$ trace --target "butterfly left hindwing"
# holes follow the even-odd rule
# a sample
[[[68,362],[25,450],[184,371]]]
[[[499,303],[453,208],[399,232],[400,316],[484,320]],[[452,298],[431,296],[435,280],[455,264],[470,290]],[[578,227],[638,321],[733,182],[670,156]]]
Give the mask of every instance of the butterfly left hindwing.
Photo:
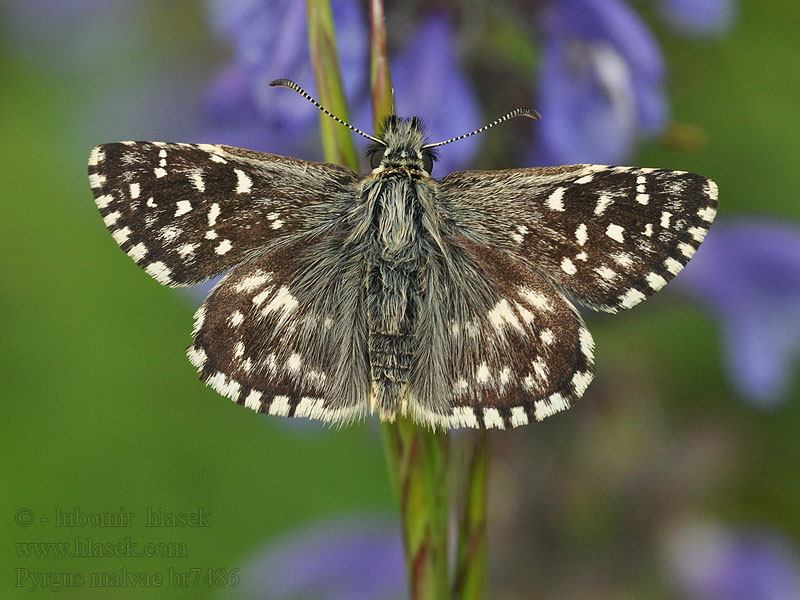
[[[302,416],[344,424],[366,415],[370,393],[369,360],[367,355],[363,281],[363,266],[335,248],[342,242],[339,238],[318,240],[303,238],[256,257],[232,270],[215,288],[195,315],[195,340],[186,353],[199,371],[203,381],[225,396],[258,412],[289,417]]]

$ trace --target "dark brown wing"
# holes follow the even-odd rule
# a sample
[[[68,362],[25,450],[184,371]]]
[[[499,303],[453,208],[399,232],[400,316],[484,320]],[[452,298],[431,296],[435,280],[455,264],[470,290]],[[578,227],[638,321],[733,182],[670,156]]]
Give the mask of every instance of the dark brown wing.
[[[129,256],[159,282],[172,286],[196,284],[227,270],[263,249],[267,245],[316,228],[323,228],[338,216],[337,209],[358,193],[359,176],[347,168],[332,164],[312,162],[218,145],[150,142],[123,142],[101,145],[92,150],[89,162],[89,179],[96,203],[114,239]]]

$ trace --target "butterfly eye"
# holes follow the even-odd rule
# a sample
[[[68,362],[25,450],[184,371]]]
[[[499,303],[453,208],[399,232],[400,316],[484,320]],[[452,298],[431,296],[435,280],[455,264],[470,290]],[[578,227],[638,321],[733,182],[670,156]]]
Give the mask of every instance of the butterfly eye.
[[[380,165],[385,153],[385,148],[381,147],[371,151],[369,155],[371,168],[374,169]]]
[[[432,152],[423,151],[422,156],[423,167],[425,171],[429,174],[431,174],[433,168],[434,156]]]

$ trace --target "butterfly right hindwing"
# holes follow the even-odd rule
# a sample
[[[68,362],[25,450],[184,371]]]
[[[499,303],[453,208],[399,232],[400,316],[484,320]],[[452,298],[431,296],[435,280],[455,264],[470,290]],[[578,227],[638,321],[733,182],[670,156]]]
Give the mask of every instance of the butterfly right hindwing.
[[[466,236],[449,237],[450,251],[447,259],[431,260],[426,275],[426,288],[440,290],[441,295],[429,298],[420,310],[416,336],[419,350],[409,384],[412,414],[418,420],[440,427],[510,428],[540,420],[556,412],[567,409],[582,395],[593,377],[593,340],[576,310],[547,280],[523,267],[499,251],[473,242]]]

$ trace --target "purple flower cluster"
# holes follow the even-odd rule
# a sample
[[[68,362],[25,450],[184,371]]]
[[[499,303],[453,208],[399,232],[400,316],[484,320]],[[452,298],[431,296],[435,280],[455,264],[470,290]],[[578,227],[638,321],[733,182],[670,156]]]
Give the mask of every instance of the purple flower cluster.
[[[786,398],[790,389],[794,367],[800,357],[800,227],[772,220],[749,219],[738,222],[721,222],[716,224],[699,252],[675,283],[675,289],[684,291],[701,302],[718,321],[725,344],[729,372],[735,388],[742,396],[760,406],[769,407]]]
[[[578,163],[617,164],[629,155],[638,133],[655,133],[665,125],[666,101],[663,93],[664,65],[660,51],[650,32],[631,9],[620,0],[561,0],[547,4],[541,19],[543,34],[541,74],[538,104],[543,115],[540,129],[540,143],[533,153],[532,162],[536,164],[563,164]]]
[[[789,600],[800,598],[800,555],[796,546],[782,534],[772,529],[756,527],[748,528],[735,528],[715,523],[693,522],[675,528],[668,534],[665,557],[674,581],[689,597],[701,600]]]
[[[402,539],[395,520],[374,517],[370,518],[364,516],[337,519],[308,525],[272,542],[265,548],[255,554],[242,569],[241,596],[250,599],[293,600],[303,598],[323,598],[327,600],[399,600],[408,596]]]
[[[538,129],[538,141],[528,154],[530,164],[558,164],[579,162],[618,163],[630,154],[637,137],[658,132],[666,123],[667,103],[663,89],[665,69],[659,47],[647,27],[623,0],[548,0],[539,10],[523,9],[530,14],[531,34],[538,35],[541,47],[541,65],[531,102],[545,115]],[[236,145],[319,158],[315,109],[290,94],[267,87],[271,78],[292,77],[313,93],[314,87],[303,4],[285,0],[211,0],[209,13],[212,26],[234,49],[234,61],[220,73],[209,93],[210,114],[220,127],[218,139]],[[436,11],[423,15],[390,58],[398,113],[423,117],[433,142],[482,126],[475,83],[470,80],[454,49],[457,32],[449,15]],[[356,125],[371,131],[366,75],[368,58],[367,21],[361,4],[353,0],[332,0],[339,55],[346,90]],[[690,22],[692,31],[717,31],[730,22],[730,3],[723,0],[663,0],[663,11],[673,23]],[[473,138],[447,149],[436,169],[441,173],[468,166],[481,141]]]

